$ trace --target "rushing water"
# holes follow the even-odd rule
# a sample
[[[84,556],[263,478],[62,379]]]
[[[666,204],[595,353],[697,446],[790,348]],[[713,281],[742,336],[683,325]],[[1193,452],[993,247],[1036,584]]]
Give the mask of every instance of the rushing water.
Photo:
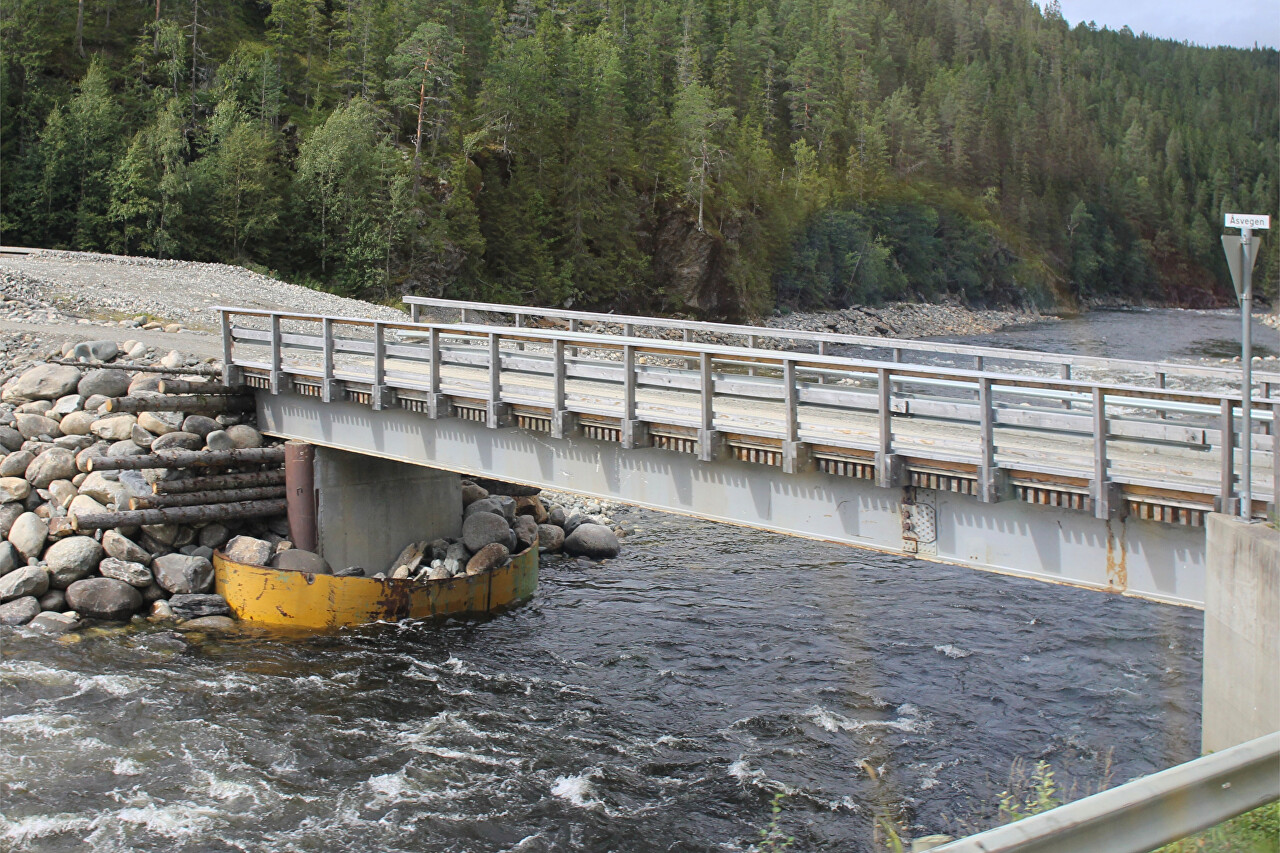
[[[0,851],[353,851],[746,850],[760,837],[775,792],[783,792],[779,825],[804,850],[871,850],[874,818],[886,813],[921,834],[989,823],[1014,760],[1046,760],[1077,793],[1095,787],[1108,771],[1115,783],[1195,756],[1199,741],[1200,613],[1191,610],[636,510],[614,515],[635,528],[619,558],[599,564],[563,558],[546,560],[537,597],[521,608],[479,620],[372,626],[328,636],[182,636],[152,627],[62,642],[19,632],[0,633]]]

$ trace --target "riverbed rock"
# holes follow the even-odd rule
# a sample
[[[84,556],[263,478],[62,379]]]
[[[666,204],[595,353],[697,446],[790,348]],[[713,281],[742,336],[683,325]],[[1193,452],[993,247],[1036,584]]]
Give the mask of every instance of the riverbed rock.
[[[107,557],[99,562],[99,571],[102,576],[123,581],[139,589],[146,589],[153,583],[154,577],[151,571],[140,562],[128,561],[112,557]]]
[[[35,458],[35,454],[27,450],[20,450],[7,454],[0,463],[0,477],[23,477],[27,468]]]
[[[46,521],[33,512],[23,512],[14,522],[8,534],[7,538],[21,554],[25,558],[29,559],[39,557],[43,550],[48,534],[48,526]]]
[[[261,435],[255,428],[242,424],[226,427],[226,433],[231,439],[235,448],[240,449],[256,448],[262,446],[263,440]]]
[[[481,548],[468,562],[465,570],[467,575],[474,575],[500,567],[506,564],[510,558],[510,550],[500,543],[492,543]]]
[[[212,432],[221,430],[221,426],[213,419],[209,417],[201,415],[190,415],[183,420],[180,427],[181,431],[198,435],[202,438],[206,438]]]
[[[217,429],[206,434],[204,438],[204,444],[207,449],[211,451],[223,451],[235,449],[235,443],[229,434],[225,430]]]
[[[108,479],[104,474],[113,472],[105,472],[95,471],[87,475],[79,487],[78,491],[80,495],[88,496],[104,506],[111,503],[121,503],[126,495],[126,488],[117,480]]]
[[[32,400],[53,400],[75,391],[81,376],[80,369],[67,365],[41,364],[26,371],[16,378],[6,383],[0,397],[5,402],[24,402]]]
[[[151,447],[152,452],[175,449],[184,450],[199,450],[204,447],[205,442],[200,436],[182,431],[174,431],[161,436],[153,440]]]
[[[25,506],[21,503],[16,502],[12,503],[0,504],[0,536],[7,537],[15,521],[26,511]]]
[[[543,524],[548,522],[548,511],[540,498],[536,496],[524,496],[515,498],[515,511],[518,516],[524,515],[532,517],[536,524]]]
[[[0,625],[15,626],[27,624],[41,612],[40,604],[35,596],[28,595],[0,604]]]
[[[181,413],[173,412],[143,412],[138,415],[138,424],[155,436],[162,436],[171,433],[180,431],[183,420]]]
[[[200,529],[198,533],[198,542],[200,546],[215,550],[226,544],[230,538],[230,532],[224,525],[217,523],[211,523]]]
[[[51,577],[51,585],[56,588],[66,589],[74,582],[86,577],[96,569],[103,556],[102,546],[93,537],[76,535],[62,539],[49,546],[45,554],[45,561]]]
[[[151,373],[141,372],[134,375],[128,390],[128,395],[133,396],[137,395],[141,392],[158,392],[158,387],[159,383],[165,376],[161,373]]]
[[[241,535],[233,538],[228,542],[224,552],[228,559],[234,562],[251,565],[267,566],[274,552],[272,544],[266,541],[245,535]]]
[[[472,515],[464,521],[462,532],[462,540],[471,553],[476,553],[488,545],[496,543],[502,544],[509,551],[515,547],[516,537],[504,517],[490,512],[479,512]]]
[[[333,574],[332,570],[328,563],[319,555],[312,552],[294,548],[291,548],[278,553],[272,560],[274,567],[288,571],[295,571],[316,574]]]
[[[517,543],[514,552],[520,552],[531,546],[537,538],[539,526],[531,515],[517,515],[511,524],[511,528],[516,537]]]
[[[96,340],[94,341],[83,341],[75,344],[71,350],[69,357],[78,360],[86,360],[102,362],[110,361],[118,355],[120,347],[112,340]]]
[[[67,602],[72,609],[86,617],[111,621],[127,620],[131,615],[143,606],[142,594],[132,586],[120,580],[102,577],[98,577],[76,581],[67,590]]]
[[[565,539],[563,547],[566,553],[576,556],[583,556],[593,559],[604,559],[616,557],[620,550],[616,535],[607,526],[591,523],[581,523]]]
[[[130,439],[135,444],[143,448],[149,449],[156,438],[139,424],[135,423],[131,430]]]
[[[15,426],[24,439],[29,440],[45,436],[56,438],[62,435],[58,422],[43,415],[33,414],[15,414]]]
[[[212,589],[214,580],[213,568],[209,560],[199,557],[174,553],[156,557],[152,560],[152,570],[158,584],[168,592],[176,594],[204,593]]]
[[[27,625],[28,629],[51,635],[57,635],[64,634],[76,629],[79,625],[79,620],[77,616],[71,613],[49,611],[45,611],[33,618]]]
[[[562,549],[565,537],[562,528],[549,524],[540,524],[538,528],[539,553],[557,553]]]
[[[461,487],[462,501],[464,509],[477,501],[482,500],[489,497],[489,493],[481,487],[471,482],[464,482]]]
[[[185,621],[177,625],[179,631],[202,631],[206,630],[219,631],[235,630],[237,626],[237,621],[228,616],[220,615],[211,615]]]
[[[49,410],[52,414],[60,420],[67,415],[79,411],[83,408],[84,398],[81,394],[70,394],[58,399]]]
[[[0,578],[17,569],[25,560],[20,561],[21,556],[17,549],[9,541],[0,542]]]
[[[91,515],[103,513],[107,511],[105,506],[87,495],[78,495],[70,504],[67,508],[67,516],[73,519],[81,515]]]
[[[77,392],[86,399],[96,395],[111,398],[125,396],[128,392],[130,381],[128,374],[124,371],[112,369],[93,369],[86,372],[77,385]]]
[[[61,612],[67,610],[65,591],[61,589],[51,589],[38,598],[42,611],[50,611]]]
[[[92,434],[107,441],[123,441],[131,438],[132,428],[137,422],[137,418],[131,414],[114,414],[99,419],[93,422],[89,429]]]
[[[464,510],[464,520],[478,513],[488,513],[506,517],[499,497],[490,496],[476,501],[467,506]]]
[[[37,598],[48,591],[50,583],[48,572],[42,566],[28,566],[18,569],[0,578],[0,602],[5,602],[25,596]]]
[[[53,481],[63,479],[69,480],[77,474],[74,452],[60,447],[53,447],[38,455],[28,467],[25,478],[35,489],[47,488]]]
[[[231,614],[231,610],[226,600],[221,595],[210,593],[205,594],[176,594],[169,599],[169,605],[175,618],[182,620],[187,620],[210,616],[227,616]]]
[[[552,505],[548,510],[548,516],[547,523],[563,528],[567,518],[566,510],[561,505]]]
[[[21,477],[12,476],[0,477],[0,502],[7,503],[18,501],[24,501],[31,492],[31,484]]]
[[[48,489],[50,496],[50,500],[56,507],[65,508],[73,498],[77,496],[77,490],[71,480],[67,479],[55,480],[49,484]]]
[[[365,577],[366,573],[364,567],[353,566],[337,569],[332,572],[335,577]]]

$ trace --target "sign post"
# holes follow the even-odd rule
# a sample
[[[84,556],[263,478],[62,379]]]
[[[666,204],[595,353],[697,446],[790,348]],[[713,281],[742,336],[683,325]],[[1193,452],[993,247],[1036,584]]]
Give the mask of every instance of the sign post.
[[[1253,236],[1253,229],[1269,230],[1270,220],[1268,215],[1225,213],[1223,227],[1240,229],[1239,237],[1227,234],[1222,235],[1222,241],[1233,282],[1242,309],[1242,394],[1240,440],[1239,444],[1242,456],[1239,515],[1247,521],[1252,519],[1252,478],[1251,463],[1252,353],[1251,330],[1252,298],[1252,271],[1258,255],[1259,239]],[[1224,436],[1224,447],[1229,443]]]

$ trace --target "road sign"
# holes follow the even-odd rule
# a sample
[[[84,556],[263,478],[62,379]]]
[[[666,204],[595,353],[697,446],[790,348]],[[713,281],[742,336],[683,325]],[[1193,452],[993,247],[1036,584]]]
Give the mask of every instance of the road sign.
[[[1263,230],[1269,230],[1270,219],[1269,215],[1240,214],[1236,213],[1226,213],[1224,217],[1224,227],[1233,228],[1243,228]]]
[[[1247,237],[1223,234],[1221,239],[1233,282],[1238,298],[1243,299],[1246,293],[1245,286],[1246,274],[1244,270],[1248,270],[1247,277],[1251,279],[1251,275],[1258,256],[1259,238],[1251,236]]]

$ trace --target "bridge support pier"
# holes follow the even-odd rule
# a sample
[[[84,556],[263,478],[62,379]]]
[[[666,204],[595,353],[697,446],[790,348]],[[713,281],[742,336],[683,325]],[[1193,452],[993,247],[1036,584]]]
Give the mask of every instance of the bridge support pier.
[[[350,566],[363,566],[369,574],[385,570],[408,542],[460,535],[462,515],[461,478],[457,473],[320,446],[315,448],[314,479],[317,492],[317,528],[320,553],[335,569]]]

